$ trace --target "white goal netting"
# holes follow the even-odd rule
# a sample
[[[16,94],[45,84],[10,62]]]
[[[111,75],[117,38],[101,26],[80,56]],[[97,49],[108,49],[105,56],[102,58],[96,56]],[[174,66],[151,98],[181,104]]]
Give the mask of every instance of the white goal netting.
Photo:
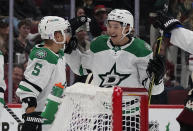
[[[70,87],[67,87],[65,91],[65,95],[57,113],[55,119],[51,128],[49,131],[115,131],[114,124],[122,124],[118,129],[128,131],[128,130],[133,131],[141,131],[140,120],[140,105],[141,97],[134,95],[129,95],[124,92],[125,96],[121,96],[122,100],[122,105],[116,104],[113,105],[113,96],[114,88],[102,88],[88,84],[78,83]],[[118,108],[115,106],[120,106],[121,112],[119,109],[119,113],[123,115],[113,117],[113,112],[113,108]],[[123,120],[120,122],[116,122],[116,117],[118,121],[118,117]],[[119,98],[114,98],[117,99]]]

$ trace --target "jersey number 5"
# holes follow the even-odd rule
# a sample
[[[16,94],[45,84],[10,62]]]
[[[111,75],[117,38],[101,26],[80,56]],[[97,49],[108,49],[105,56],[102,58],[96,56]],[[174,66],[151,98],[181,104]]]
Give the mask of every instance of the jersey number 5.
[[[42,69],[42,64],[36,63],[33,71],[32,70],[32,75],[37,76],[39,75],[40,71],[41,67]]]

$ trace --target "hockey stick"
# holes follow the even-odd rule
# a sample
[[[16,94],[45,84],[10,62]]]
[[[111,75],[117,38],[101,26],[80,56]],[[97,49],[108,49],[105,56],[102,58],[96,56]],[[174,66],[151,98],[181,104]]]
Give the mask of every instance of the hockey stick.
[[[152,91],[154,84],[155,74],[153,73],[150,81],[148,93],[149,97],[148,103],[150,106],[151,98]],[[155,51],[156,54],[155,55],[159,54],[160,52],[161,45],[163,40],[163,32],[164,31],[160,30],[161,36],[157,39],[157,43],[156,52]],[[168,12],[169,2],[169,0],[167,0],[166,3],[165,3],[163,8],[162,11],[166,13]]]
[[[4,107],[15,120],[20,124],[24,123],[20,120],[20,118],[11,110],[13,109],[11,109],[6,105],[4,105]]]
[[[149,96],[148,104],[150,105],[150,102],[151,102],[151,94],[152,94],[152,90],[154,85],[154,79],[155,79],[155,76],[154,73],[152,74],[151,80],[150,79],[149,90],[148,90],[148,96]],[[160,53],[161,46],[163,39],[162,35],[157,39],[157,47],[156,47],[156,52],[155,52],[155,55],[156,55]],[[162,34],[162,33],[161,33]]]

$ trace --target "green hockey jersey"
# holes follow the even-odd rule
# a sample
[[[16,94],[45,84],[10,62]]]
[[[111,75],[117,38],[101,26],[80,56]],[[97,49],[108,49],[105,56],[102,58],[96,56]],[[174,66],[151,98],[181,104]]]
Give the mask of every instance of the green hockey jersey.
[[[66,58],[68,62],[73,58],[74,60],[76,56],[76,66],[72,61],[69,64],[72,70],[78,74],[82,76],[85,72],[84,68],[85,69],[88,69],[92,71],[93,75],[93,77],[92,84],[97,85],[101,87],[111,87],[117,85],[117,86],[128,87],[136,87],[136,88],[140,87],[144,88],[145,86],[148,90],[149,84],[149,80],[146,71],[149,60],[150,59],[152,59],[153,55],[151,48],[146,42],[138,38],[132,38],[131,42],[123,46],[113,46],[110,41],[109,37],[105,35],[103,35],[98,37],[93,41],[91,42],[90,51],[87,52],[83,54],[76,50],[76,51],[72,52],[72,54],[67,56]],[[158,94],[162,92],[164,88],[163,82],[154,88],[153,89],[152,93],[154,94]],[[77,69],[79,65],[79,72]]]
[[[26,69],[24,73],[24,79],[20,82],[19,87],[16,92],[18,96],[19,96],[21,100],[26,97],[35,97],[37,100],[37,106],[36,111],[42,111],[46,103],[45,104],[46,100],[47,97],[50,93],[53,86],[57,83],[61,82],[63,85],[66,84],[66,72],[65,70],[66,64],[63,51],[62,50],[57,54],[47,48],[44,48],[43,45],[36,45],[32,50],[29,56],[28,64]]]

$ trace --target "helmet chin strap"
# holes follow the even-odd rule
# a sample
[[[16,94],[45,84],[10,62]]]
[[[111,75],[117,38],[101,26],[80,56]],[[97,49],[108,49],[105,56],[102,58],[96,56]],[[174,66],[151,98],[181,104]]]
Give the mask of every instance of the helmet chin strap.
[[[125,34],[124,32],[126,27],[127,26],[124,26],[122,32],[122,37],[121,38],[118,42],[122,41],[126,36],[130,34],[131,30],[129,30],[129,32]]]
[[[64,51],[66,48],[66,42],[65,42],[63,47],[62,50]]]

